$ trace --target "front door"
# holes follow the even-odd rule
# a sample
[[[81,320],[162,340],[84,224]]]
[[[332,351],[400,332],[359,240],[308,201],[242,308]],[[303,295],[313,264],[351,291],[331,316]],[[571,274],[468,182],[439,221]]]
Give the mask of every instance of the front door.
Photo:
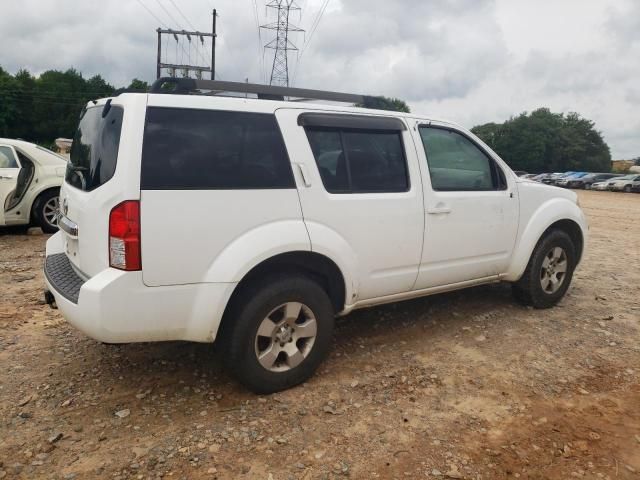
[[[391,116],[357,115],[328,112],[313,112],[291,109],[276,112],[293,165],[302,175],[304,182],[299,191],[305,223],[309,232],[312,250],[327,255],[341,257],[333,261],[344,261],[354,276],[354,297],[346,299],[347,304],[377,297],[410,291],[416,281],[421,252],[424,226],[422,188],[415,146],[404,121]]]
[[[18,175],[20,167],[15,150],[10,145],[0,145],[0,225],[4,225],[6,220],[4,207],[7,199],[16,188]]]
[[[519,206],[514,178],[505,173],[500,163],[464,132],[445,126],[430,124],[418,127],[423,146],[420,152],[424,181],[425,205],[425,241],[416,289],[442,286],[499,275],[507,270],[517,236]]]

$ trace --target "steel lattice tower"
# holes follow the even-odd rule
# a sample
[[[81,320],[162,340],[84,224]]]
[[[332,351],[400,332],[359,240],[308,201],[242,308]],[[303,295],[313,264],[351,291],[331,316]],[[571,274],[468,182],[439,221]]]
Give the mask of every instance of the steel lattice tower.
[[[277,10],[277,21],[259,27],[266,29],[276,31],[276,38],[267,43],[264,47],[275,51],[269,85],[289,86],[288,55],[288,51],[297,51],[298,49],[289,37],[290,32],[303,32],[304,30],[290,23],[290,16],[292,11],[300,11],[300,7],[292,0],[270,0],[265,6]]]

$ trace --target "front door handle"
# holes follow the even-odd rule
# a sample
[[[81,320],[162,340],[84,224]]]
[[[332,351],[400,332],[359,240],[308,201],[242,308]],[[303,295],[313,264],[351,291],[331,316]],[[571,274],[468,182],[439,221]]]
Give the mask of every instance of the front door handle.
[[[450,207],[449,206],[445,206],[437,205],[439,206],[428,208],[426,213],[434,215],[443,214],[448,214],[452,211]]]
[[[0,175],[0,179],[13,179],[14,177],[15,176],[7,175]]]

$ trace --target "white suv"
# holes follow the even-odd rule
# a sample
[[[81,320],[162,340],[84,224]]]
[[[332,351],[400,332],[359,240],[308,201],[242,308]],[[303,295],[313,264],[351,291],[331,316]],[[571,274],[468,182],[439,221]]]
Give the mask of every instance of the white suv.
[[[369,97],[288,88],[183,79],[160,79],[149,94],[126,94],[89,104],[80,119],[62,192],[61,231],[47,241],[45,272],[48,303],[57,304],[68,321],[93,338],[108,343],[177,340],[218,343],[226,362],[240,381],[256,392],[272,392],[290,387],[309,378],[328,352],[335,316],[357,309],[493,282],[512,282],[516,299],[537,308],[551,307],[563,297],[586,245],[587,225],[574,193],[518,178],[496,154],[469,132],[453,124],[402,113],[338,106],[334,102],[367,103]],[[331,101],[335,104],[283,101],[283,97]],[[220,96],[230,91],[259,98]],[[208,90],[210,95],[188,94]]]

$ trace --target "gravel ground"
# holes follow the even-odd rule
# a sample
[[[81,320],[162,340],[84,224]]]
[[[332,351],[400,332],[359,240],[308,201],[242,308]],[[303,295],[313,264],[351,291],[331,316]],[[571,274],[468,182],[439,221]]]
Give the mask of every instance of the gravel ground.
[[[177,342],[155,344],[105,345],[84,337],[42,302],[42,264],[46,237],[11,229],[0,234],[0,478],[214,479],[434,478],[503,479],[583,478],[640,479],[640,195],[580,191],[580,198],[591,224],[590,246],[567,297],[554,309],[539,312],[513,303],[508,285],[489,286],[357,312],[338,322],[331,356],[308,383],[277,395],[255,396],[239,386],[222,370],[212,346]]]

